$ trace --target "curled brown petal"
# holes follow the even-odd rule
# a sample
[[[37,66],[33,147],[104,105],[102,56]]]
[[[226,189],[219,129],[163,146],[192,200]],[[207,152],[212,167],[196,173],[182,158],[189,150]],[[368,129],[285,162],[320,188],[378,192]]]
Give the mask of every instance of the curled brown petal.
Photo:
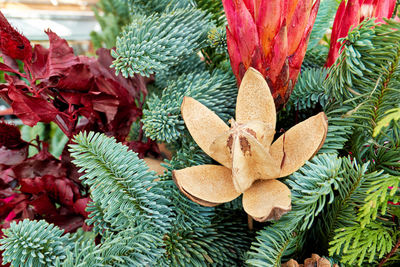
[[[204,152],[215,159],[217,161],[221,160],[213,157],[209,149],[212,142],[220,135],[229,130],[229,128],[217,115],[202,104],[194,99],[190,97],[184,97],[184,99],[181,108],[181,113],[187,127],[191,135],[195,141]]]
[[[270,153],[275,160],[281,162],[281,171],[279,177],[283,177],[289,175],[297,170],[306,163],[305,162],[315,155],[317,151],[321,148],[325,140],[327,132],[327,116],[322,112],[294,126],[278,138],[271,146]]]
[[[243,197],[243,205],[245,212],[256,220],[261,222],[269,220],[279,220],[282,215],[288,212],[291,208],[291,202],[290,191],[288,187],[280,181],[274,179],[272,180],[259,180],[254,183],[249,189],[244,192]]]
[[[188,198],[197,203],[206,206],[215,206],[219,204],[231,201],[238,197],[240,193],[236,191],[232,181],[232,177],[231,170],[223,166],[211,165],[201,165],[173,171],[173,179],[178,187]]]
[[[253,68],[249,68],[246,72],[241,83],[238,94],[236,108],[236,121],[239,123],[246,123],[250,121],[257,120],[266,123],[271,124],[273,129],[275,128],[276,122],[276,110],[273,98],[267,83],[261,73]]]

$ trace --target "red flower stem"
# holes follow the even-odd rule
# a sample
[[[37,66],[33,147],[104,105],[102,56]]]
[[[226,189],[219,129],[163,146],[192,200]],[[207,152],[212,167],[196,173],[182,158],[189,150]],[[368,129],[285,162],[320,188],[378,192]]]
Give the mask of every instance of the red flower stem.
[[[389,258],[393,256],[393,255],[397,250],[400,246],[400,237],[397,242],[390,252],[382,259],[378,266],[378,267],[382,267],[389,259]]]

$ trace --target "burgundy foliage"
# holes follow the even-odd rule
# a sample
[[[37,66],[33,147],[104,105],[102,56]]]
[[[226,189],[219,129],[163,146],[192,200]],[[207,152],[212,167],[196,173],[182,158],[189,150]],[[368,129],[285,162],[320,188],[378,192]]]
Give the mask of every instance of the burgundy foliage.
[[[5,77],[7,83],[0,85],[0,96],[12,106],[15,115],[19,117],[25,124],[32,126],[39,122],[55,122],[69,138],[81,130],[91,130],[103,132],[115,137],[122,142],[128,135],[132,122],[141,116],[140,100],[147,95],[146,86],[147,80],[139,75],[127,79],[116,75],[109,67],[113,61],[108,49],[101,49],[97,51],[98,58],[92,58],[84,56],[75,56],[72,49],[67,42],[50,30],[46,32],[49,38],[50,45],[49,50],[40,45],[35,45],[32,50],[27,39],[11,27],[0,12],[0,25],[5,25],[0,29],[1,43],[7,44],[0,47],[5,63],[0,63],[0,71],[6,72]],[[21,59],[24,63],[24,72],[20,71],[14,60]],[[20,50],[22,41],[24,49]],[[10,43],[16,44],[10,47]]]

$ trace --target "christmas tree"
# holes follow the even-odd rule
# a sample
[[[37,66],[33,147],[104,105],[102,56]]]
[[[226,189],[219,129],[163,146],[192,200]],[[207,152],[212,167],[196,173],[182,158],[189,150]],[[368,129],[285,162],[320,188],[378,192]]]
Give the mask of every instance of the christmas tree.
[[[400,24],[397,17],[398,5],[394,0],[255,0],[147,0],[102,0],[96,13],[104,32],[92,35],[97,45],[114,49],[109,52],[102,47],[98,59],[68,57],[62,61],[51,52],[61,41],[49,31],[49,37],[54,46],[44,60],[37,56],[47,54],[38,48],[32,49],[28,41],[1,17],[0,49],[2,53],[0,93],[12,106],[16,115],[26,124],[55,122],[70,141],[64,150],[80,172],[81,189],[79,199],[85,198],[87,231],[68,231],[39,212],[31,220],[20,218],[9,222],[0,240],[3,262],[16,266],[244,266],[296,266],[297,262],[346,266],[397,266],[400,261],[400,89]],[[166,145],[172,157],[164,156],[162,173],[158,175],[142,157],[157,151],[156,143]],[[25,153],[28,144],[10,131],[2,130],[15,139],[14,146],[2,138],[0,156]],[[73,103],[61,110],[60,105],[76,99],[72,93],[54,97],[53,92],[75,86],[93,97],[80,96],[79,104]],[[86,78],[75,84],[60,75],[61,66],[67,65],[73,79]],[[21,178],[19,190],[36,186]],[[13,165],[0,157],[2,166]],[[76,201],[68,207],[78,211]],[[38,93],[35,88],[39,83],[44,89]],[[3,205],[11,201],[1,195]],[[48,72],[40,72],[39,62]],[[41,74],[37,79],[26,73]],[[19,161],[29,160],[25,154]],[[45,110],[36,108],[42,103]],[[111,69],[103,69],[106,62]],[[113,85],[102,87],[107,81]]]

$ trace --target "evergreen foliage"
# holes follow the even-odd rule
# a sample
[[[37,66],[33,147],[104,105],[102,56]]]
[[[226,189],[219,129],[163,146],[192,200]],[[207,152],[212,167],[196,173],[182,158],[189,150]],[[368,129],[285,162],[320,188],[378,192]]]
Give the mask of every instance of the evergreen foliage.
[[[314,49],[323,38],[332,23],[335,16],[336,11],[339,5],[340,1],[336,0],[322,0],[320,4],[320,8],[319,8],[316,20],[314,24],[313,29],[310,36],[309,43],[307,49],[310,50]]]
[[[66,258],[65,252],[68,248],[69,244],[69,235],[63,235],[63,231],[57,227],[42,220],[40,221],[34,221],[24,220],[17,223],[12,221],[10,228],[3,230],[5,237],[0,240],[0,249],[4,251],[2,255],[4,264],[9,262],[14,266],[54,266],[56,259],[62,259]]]
[[[324,82],[326,78],[327,74],[327,70],[323,68],[310,68],[304,70],[300,75],[292,94],[291,94],[288,107],[294,106],[295,110],[303,110],[314,109],[316,106],[318,104],[325,108],[330,97],[325,93],[326,88]]]
[[[211,109],[226,122],[233,117],[234,109],[234,101],[229,100],[235,99],[237,92],[236,84],[233,74],[217,70],[211,74],[207,71],[196,73],[185,74],[169,84],[162,92],[161,97],[154,95],[147,101],[147,107],[143,112],[144,116],[143,120],[146,135],[155,140],[168,143],[175,142],[183,137],[185,128],[183,120],[180,113],[180,109],[184,96],[189,96],[194,98]]]
[[[342,256],[342,261],[350,265],[356,265],[360,266],[365,262],[377,264],[376,259],[382,258],[387,253],[391,251],[393,245],[393,241],[392,237],[395,236],[393,230],[378,223],[371,223],[365,229],[358,226],[349,226],[338,229],[336,231],[335,239],[331,243],[330,253],[332,254],[341,252]]]
[[[76,145],[71,145],[71,156],[75,158],[73,162],[86,173],[81,177],[84,184],[90,186],[92,199],[102,211],[103,219],[111,225],[114,231],[118,231],[132,227],[139,227],[144,230],[148,227],[153,229],[148,233],[152,233],[156,238],[157,234],[165,232],[169,227],[169,216],[171,212],[167,206],[168,202],[166,198],[162,196],[161,190],[154,181],[157,178],[153,172],[147,172],[148,168],[144,161],[137,158],[137,155],[133,151],[128,151],[127,147],[118,143],[112,138],[107,138],[103,135],[91,133],[87,134],[83,133],[78,134],[75,138]],[[159,233],[153,231],[158,228]],[[136,217],[136,221],[131,219]]]
[[[158,13],[167,13],[173,10],[181,8],[188,8],[193,7],[195,3],[191,0],[117,0],[122,1],[128,3],[131,11],[135,13],[145,14]]]
[[[101,32],[97,32],[93,31],[90,35],[95,48],[105,47],[110,49],[114,47],[116,43],[116,39],[122,30],[123,26],[127,25],[130,21],[129,5],[127,1],[115,0],[100,0],[93,9],[96,19],[100,25],[101,28]]]
[[[342,52],[334,65],[329,69],[323,68],[327,55],[328,31],[339,1],[333,0],[322,1],[298,81],[286,107],[278,115],[278,126],[288,127],[320,111],[325,111],[329,122],[326,140],[319,153],[296,172],[281,180],[290,187],[292,196],[292,209],[278,221],[255,225],[255,234],[248,231],[240,199],[217,207],[206,207],[196,204],[181,193],[172,180],[172,171],[192,166],[216,163],[201,150],[188,133],[180,113],[183,96],[191,96],[211,109],[226,122],[234,115],[237,86],[230,69],[226,51],[225,22],[221,1],[185,0],[102,0],[100,6],[106,15],[98,20],[102,23],[104,36],[98,36],[99,43],[109,46],[124,26],[116,42],[114,69],[127,77],[137,73],[154,78],[154,82],[148,86],[149,94],[144,105],[143,118],[135,124],[138,129],[142,123],[147,137],[169,146],[174,155],[163,164],[167,170],[160,176],[149,170],[144,161],[122,144],[109,137],[91,132],[77,135],[71,149],[74,162],[84,173],[82,177],[83,183],[90,188],[92,202],[88,204],[89,217],[86,222],[93,227],[90,235],[63,235],[61,230],[44,222],[26,221],[12,224],[0,241],[4,262],[11,262],[15,266],[120,266],[244,266],[279,266],[286,260],[315,253],[331,257],[342,266],[364,266],[378,263],[387,258],[389,263],[399,264],[400,255],[395,246],[399,244],[400,188],[400,23],[390,20],[378,24],[368,18],[342,39]]]
[[[283,216],[279,221],[266,227],[257,234],[257,241],[253,242],[249,253],[249,257],[246,263],[252,266],[280,266],[282,258],[291,255],[301,248],[304,241],[303,232],[311,227],[315,218],[323,209],[326,205],[333,202],[335,193],[343,179],[341,176],[342,159],[333,154],[322,154],[315,157],[304,166],[297,172],[290,176],[284,183],[291,187],[292,197],[292,211]]]
[[[132,76],[136,73],[146,76],[159,72],[165,71],[177,64],[179,60],[192,54],[204,45],[204,40],[211,26],[209,15],[199,10],[191,9],[178,9],[169,13],[150,15],[152,16],[135,16],[131,24],[127,26],[122,34],[117,40],[116,50],[111,54],[117,59],[112,63],[117,73],[121,72],[125,77]]]

